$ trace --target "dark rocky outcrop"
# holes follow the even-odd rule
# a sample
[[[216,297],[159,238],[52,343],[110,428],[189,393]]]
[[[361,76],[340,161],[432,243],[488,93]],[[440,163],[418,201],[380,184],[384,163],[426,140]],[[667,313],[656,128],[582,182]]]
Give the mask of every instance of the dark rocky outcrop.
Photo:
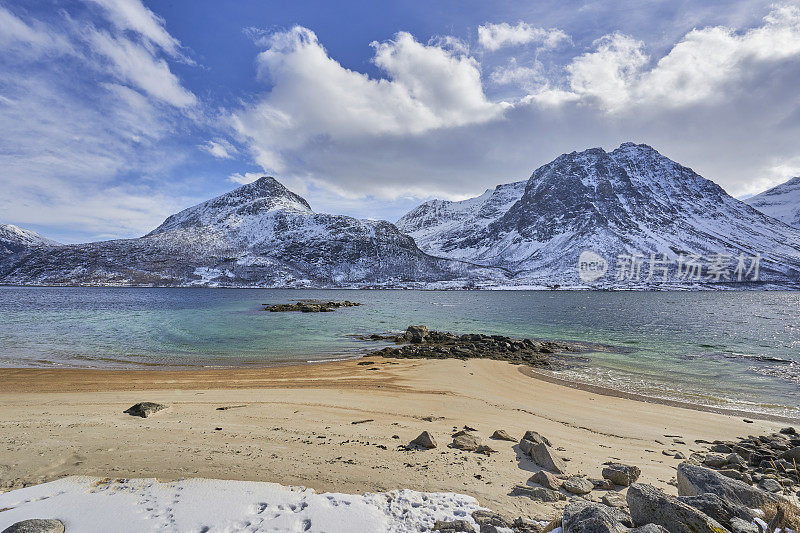
[[[60,520],[52,519],[29,519],[14,524],[3,530],[2,533],[65,533],[65,526]]]
[[[437,447],[436,441],[431,434],[427,431],[423,431],[421,434],[411,441],[410,445],[414,447],[422,448],[427,449],[432,449]]]
[[[580,495],[588,494],[593,490],[594,486],[591,481],[583,477],[577,476],[571,476],[564,481],[562,485],[563,489],[573,494]]]
[[[544,442],[533,446],[530,450],[529,454],[532,460],[538,465],[547,470],[561,474],[566,473],[566,465],[562,459],[548,446]]]
[[[679,496],[679,500],[697,509],[716,520],[728,529],[732,529],[732,519],[737,518],[749,522],[753,522],[754,516],[749,508],[729,502],[712,493],[707,493],[696,496]]]
[[[448,332],[432,331],[421,325],[412,325],[401,335],[372,335],[360,338],[367,340],[376,340],[392,341],[400,345],[395,347],[387,347],[370,353],[370,355],[394,358],[423,358],[434,359],[457,358],[461,359],[476,358],[483,358],[500,360],[540,367],[551,367],[555,364],[550,354],[566,352],[577,352],[588,349],[588,345],[577,343],[538,341],[530,339],[514,339],[499,335],[469,334],[458,335]],[[591,349],[602,349],[594,345]]]
[[[441,533],[475,533],[475,530],[470,523],[464,520],[457,520],[453,521],[436,521],[431,531],[437,531]]]
[[[512,441],[513,442],[517,440],[510,436],[506,431],[501,429],[502,430],[497,430],[492,434],[490,438],[496,440]]]
[[[621,533],[627,531],[628,528],[620,521],[616,510],[605,505],[589,502],[577,502],[569,504],[565,509],[562,521],[563,533]]]
[[[141,402],[132,406],[126,410],[124,412],[132,416],[136,416],[146,418],[157,412],[167,408],[168,406],[162,404],[151,402]]]
[[[681,463],[678,467],[677,476],[678,492],[680,496],[696,496],[707,493],[713,493],[727,502],[754,508],[762,508],[765,504],[778,501],[776,496],[737,480],[722,475],[710,469],[687,463]]]
[[[640,526],[651,524],[661,525],[671,533],[725,533],[729,531],[711,517],[672,496],[666,494],[650,485],[634,483],[629,488],[627,494],[627,501],[631,516],[635,525]]]
[[[566,500],[566,496],[560,492],[543,487],[531,487],[523,485],[518,485],[513,488],[511,495],[514,496],[526,496],[535,501],[546,502],[554,502]]]
[[[636,481],[641,473],[641,471],[638,467],[619,463],[615,463],[608,463],[602,471],[603,478],[607,479],[616,485],[627,486]]]
[[[300,300],[293,304],[264,304],[264,311],[275,312],[300,312],[307,313],[330,312],[343,307],[353,307],[362,305],[361,303],[353,302],[348,300],[340,301],[308,300]]]

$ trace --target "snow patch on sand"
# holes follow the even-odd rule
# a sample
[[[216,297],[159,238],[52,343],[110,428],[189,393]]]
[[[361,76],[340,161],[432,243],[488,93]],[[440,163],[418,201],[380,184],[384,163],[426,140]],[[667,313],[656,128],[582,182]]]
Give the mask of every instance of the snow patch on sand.
[[[130,533],[160,531],[219,533],[224,532],[260,532],[264,531],[348,533],[411,532],[429,531],[436,520],[466,520],[478,529],[471,516],[480,507],[473,497],[452,493],[423,493],[405,489],[388,492],[359,495],[332,493],[318,494],[311,489],[300,487],[287,487],[273,483],[193,479],[162,483],[154,479],[109,479],[76,476],[0,494],[0,509],[9,508],[0,514],[0,531],[18,521],[33,518],[56,518],[64,522],[67,531],[94,532],[125,531]]]

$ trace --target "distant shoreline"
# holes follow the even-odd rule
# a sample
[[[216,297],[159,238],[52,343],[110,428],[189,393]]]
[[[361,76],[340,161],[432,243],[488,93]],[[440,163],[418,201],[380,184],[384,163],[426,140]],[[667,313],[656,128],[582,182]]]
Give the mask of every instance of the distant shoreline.
[[[25,367],[0,367],[0,390],[7,392],[57,393],[70,391],[97,392],[132,390],[197,390],[206,387],[223,390],[234,389],[256,389],[264,386],[268,381],[284,374],[295,375],[299,367],[326,367],[337,372],[339,365],[348,365],[367,360],[376,360],[382,364],[399,364],[403,362],[421,364],[433,360],[425,358],[386,358],[375,355],[358,356],[299,361],[286,361],[269,364],[242,364],[221,366],[183,367],[162,366],[137,369],[115,368],[55,367],[47,368]],[[617,398],[696,411],[771,422],[800,423],[800,418],[699,404],[688,401],[670,399],[623,391],[609,387],[561,378],[530,366],[506,362],[525,376],[556,385],[613,398]],[[479,357],[466,360],[481,360]]]

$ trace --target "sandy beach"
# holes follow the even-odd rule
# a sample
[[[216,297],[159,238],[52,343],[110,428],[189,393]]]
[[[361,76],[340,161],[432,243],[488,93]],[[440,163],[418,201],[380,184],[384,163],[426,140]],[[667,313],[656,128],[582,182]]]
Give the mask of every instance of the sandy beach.
[[[509,495],[514,485],[523,484],[538,467],[519,453],[515,443],[488,438],[498,428],[517,438],[531,428],[546,436],[568,461],[569,473],[599,477],[604,461],[615,460],[642,467],[641,481],[675,494],[672,483],[679,460],[662,454],[668,448],[686,453],[702,449],[695,439],[711,441],[772,432],[786,424],[776,420],[745,422],[738,413],[722,414],[603,394],[540,379],[507,362],[484,360],[396,360],[371,357],[363,360],[261,369],[246,368],[182,371],[120,371],[52,369],[0,369],[0,490],[8,490],[72,475],[169,480],[195,477],[273,482],[311,487],[319,491],[360,493],[405,488],[423,491],[453,491],[475,496],[482,505],[510,515],[539,518],[558,514],[553,506]],[[447,448],[452,432],[466,425],[476,429],[482,440],[497,451],[489,456]],[[140,400],[166,403],[170,408],[143,420],[122,411]],[[398,449],[426,429],[438,441],[438,448],[426,451]]]

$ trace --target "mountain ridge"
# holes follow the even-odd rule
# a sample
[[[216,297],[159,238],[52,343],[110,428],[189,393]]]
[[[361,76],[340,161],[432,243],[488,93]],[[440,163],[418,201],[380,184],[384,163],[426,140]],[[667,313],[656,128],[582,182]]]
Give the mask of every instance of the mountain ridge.
[[[800,176],[796,176],[783,183],[769,189],[763,192],[745,199],[744,202],[762,212],[791,226],[800,228]]]
[[[773,279],[797,279],[800,269],[800,232],[777,221],[728,195],[721,187],[690,169],[669,159],[646,144],[624,143],[610,153],[598,147],[564,154],[535,170],[526,183],[523,194],[502,214],[478,232],[436,231],[436,224],[427,219],[425,227],[413,226],[406,218],[400,227],[416,239],[421,249],[442,251],[445,257],[456,257],[489,266],[503,266],[515,272],[517,282],[524,280],[532,284],[553,284],[581,285],[576,266],[581,253],[590,249],[609,262],[609,274],[601,281],[605,286],[612,285],[618,274],[613,263],[618,256],[655,254],[676,261],[681,254],[763,256],[764,274]],[[446,220],[439,227],[447,228]]]
[[[498,185],[477,197],[460,201],[428,200],[393,223],[314,212],[308,202],[269,175],[172,215],[144,237],[73,245],[20,244],[0,258],[1,284],[179,286],[494,288],[511,287],[553,287],[615,289],[646,288],[755,287],[752,282],[800,283],[800,231],[728,195],[721,187],[647,145],[628,142],[609,152],[599,147],[563,154],[536,169],[527,180]],[[723,256],[729,263],[718,277],[693,275],[684,264],[687,258],[700,263],[699,271],[720,270]],[[599,275],[587,279],[579,266],[590,251],[595,265],[604,264]],[[665,265],[663,278],[652,278],[657,258]],[[738,284],[749,257],[748,284]]]
[[[274,287],[400,285],[458,281],[462,284],[479,277],[484,268],[461,262],[431,256],[420,251],[412,238],[403,234],[391,223],[384,221],[361,220],[346,216],[315,213],[305,199],[290,191],[272,177],[265,177],[172,215],[154,230],[140,238],[61,246],[46,254],[35,248],[23,250],[0,263],[0,282],[8,284],[175,285],[248,286]]]

